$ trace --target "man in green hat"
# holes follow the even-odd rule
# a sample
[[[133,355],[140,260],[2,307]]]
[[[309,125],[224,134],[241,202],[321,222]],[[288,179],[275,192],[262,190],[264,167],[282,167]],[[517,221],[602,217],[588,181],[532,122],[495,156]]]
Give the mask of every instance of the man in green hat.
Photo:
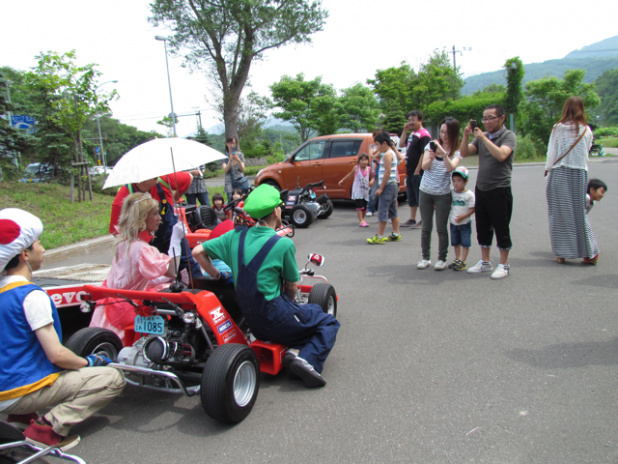
[[[307,387],[320,387],[326,384],[321,374],[324,362],[334,344],[340,324],[332,315],[325,313],[319,305],[313,304],[300,305],[294,301],[300,279],[295,257],[295,245],[289,237],[278,237],[275,231],[281,224],[281,201],[279,191],[270,185],[264,184],[255,189],[248,197],[244,206],[244,211],[257,221],[255,227],[235,229],[215,239],[202,243],[193,249],[193,256],[206,272],[216,279],[222,279],[220,272],[212,265],[211,258],[221,259],[229,265],[233,274],[237,302],[253,334],[259,339],[285,345],[290,348],[284,358],[285,367],[299,377]]]

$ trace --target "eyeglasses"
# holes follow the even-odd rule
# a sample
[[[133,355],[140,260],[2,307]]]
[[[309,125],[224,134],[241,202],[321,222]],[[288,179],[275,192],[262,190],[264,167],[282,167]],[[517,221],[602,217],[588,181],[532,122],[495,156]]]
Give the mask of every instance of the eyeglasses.
[[[490,121],[491,121],[500,117],[501,116],[486,116],[488,117],[484,117],[481,119],[483,122]]]

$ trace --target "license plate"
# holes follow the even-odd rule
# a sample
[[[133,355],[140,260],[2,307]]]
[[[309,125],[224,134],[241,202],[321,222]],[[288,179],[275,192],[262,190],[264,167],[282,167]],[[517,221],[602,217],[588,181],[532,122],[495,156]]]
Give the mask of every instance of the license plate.
[[[136,316],[134,323],[134,331],[138,333],[144,333],[156,335],[165,335],[165,322],[162,316],[147,316],[149,317]]]
[[[310,199],[315,199],[316,197],[316,193],[313,191],[311,191],[310,197],[312,198]]]

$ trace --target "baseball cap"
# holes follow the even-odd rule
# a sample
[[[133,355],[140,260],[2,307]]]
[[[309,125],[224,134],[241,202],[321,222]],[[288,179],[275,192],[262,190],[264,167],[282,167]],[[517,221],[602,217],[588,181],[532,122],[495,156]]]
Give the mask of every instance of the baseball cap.
[[[24,250],[30,247],[39,238],[43,231],[43,224],[39,218],[26,211],[15,208],[7,208],[0,211],[0,272],[2,272],[11,259],[19,254]]]
[[[452,175],[458,174],[464,179],[468,179],[469,177],[469,173],[467,168],[463,166],[458,166],[452,173]]]
[[[276,207],[282,204],[279,190],[272,186],[267,184],[262,184],[250,193],[245,201],[244,208],[245,212],[255,219],[260,219],[272,213]]]

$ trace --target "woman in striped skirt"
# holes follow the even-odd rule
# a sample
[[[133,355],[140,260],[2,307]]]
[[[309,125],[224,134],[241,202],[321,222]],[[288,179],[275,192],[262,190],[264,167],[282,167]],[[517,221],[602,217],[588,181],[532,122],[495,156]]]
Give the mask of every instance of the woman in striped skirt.
[[[560,121],[554,126],[549,142],[545,172],[547,178],[546,193],[548,206],[550,238],[554,254],[559,263],[564,263],[566,259],[584,258],[583,263],[596,264],[599,250],[586,213],[586,192],[588,177],[588,157],[593,139],[592,130],[588,127],[583,102],[579,97],[570,97],[565,103]]]

